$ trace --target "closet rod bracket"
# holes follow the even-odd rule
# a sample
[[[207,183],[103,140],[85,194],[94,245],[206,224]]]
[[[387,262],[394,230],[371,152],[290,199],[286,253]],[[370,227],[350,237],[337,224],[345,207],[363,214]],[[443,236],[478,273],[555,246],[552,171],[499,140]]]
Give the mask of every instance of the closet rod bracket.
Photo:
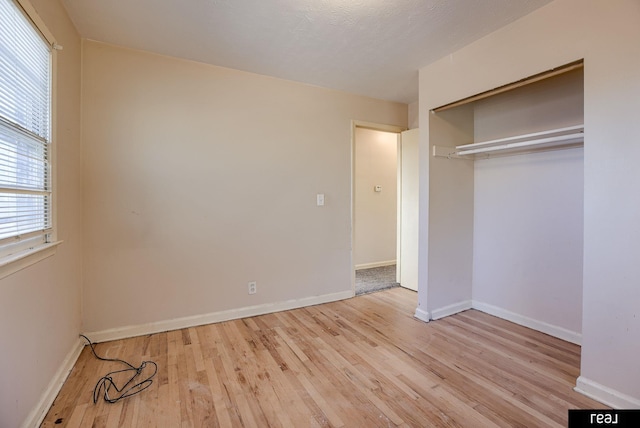
[[[434,145],[432,152],[433,157],[445,157],[449,159],[463,159],[463,157],[459,156],[455,147],[439,146]]]

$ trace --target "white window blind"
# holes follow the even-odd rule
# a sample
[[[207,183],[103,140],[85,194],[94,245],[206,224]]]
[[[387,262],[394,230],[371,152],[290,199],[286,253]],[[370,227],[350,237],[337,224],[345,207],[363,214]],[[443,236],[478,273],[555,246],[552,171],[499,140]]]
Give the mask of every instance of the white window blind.
[[[0,249],[19,242],[40,243],[46,242],[52,226],[51,209],[50,133],[50,96],[51,48],[31,22],[13,0],[0,0]]]

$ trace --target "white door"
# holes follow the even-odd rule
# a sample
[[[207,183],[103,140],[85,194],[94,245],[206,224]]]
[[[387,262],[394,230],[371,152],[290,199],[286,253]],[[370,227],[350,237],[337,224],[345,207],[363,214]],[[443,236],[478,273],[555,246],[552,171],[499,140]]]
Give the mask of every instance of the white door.
[[[419,205],[418,201],[419,193],[419,159],[418,155],[419,129],[413,129],[401,133],[401,146],[400,211],[399,261],[398,265],[397,280],[403,287],[417,291],[418,287],[418,217]]]

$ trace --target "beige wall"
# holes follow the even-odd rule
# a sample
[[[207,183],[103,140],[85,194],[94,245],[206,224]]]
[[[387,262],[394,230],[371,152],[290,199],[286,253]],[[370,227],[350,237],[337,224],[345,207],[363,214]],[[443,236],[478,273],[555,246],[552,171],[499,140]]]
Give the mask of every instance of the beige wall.
[[[421,148],[429,145],[430,109],[584,57],[584,106],[585,134],[584,157],[584,230],[582,352],[581,375],[578,384],[581,390],[616,406],[640,407],[640,385],[637,374],[637,356],[640,352],[640,316],[637,303],[640,299],[640,289],[637,285],[640,274],[640,228],[637,220],[640,209],[640,199],[635,197],[640,176],[637,161],[640,154],[640,123],[636,117],[640,107],[640,59],[637,42],[640,38],[640,3],[635,0],[604,2],[597,0],[557,0],[546,6],[431,65],[420,70],[420,108]],[[429,153],[421,149],[421,212],[428,211],[429,197],[428,187],[423,185],[429,182]],[[429,266],[422,262],[420,273],[419,309],[428,305],[427,274]],[[428,249],[428,218],[422,217],[420,255],[422,261],[426,260]]]
[[[428,277],[429,289],[428,311],[434,319],[450,314],[450,307],[467,304],[471,297],[472,284],[473,235],[474,205],[473,201],[474,181],[474,165],[472,160],[464,159],[452,159],[431,156],[429,162],[430,180],[428,217],[429,221]],[[473,140],[473,110],[469,105],[435,114],[430,116],[429,136],[430,150],[425,150],[432,154],[434,145],[449,147],[468,143]]]
[[[355,133],[355,177],[354,222],[355,231],[354,246],[354,264],[356,268],[362,268],[392,264],[396,262],[397,244],[397,219],[398,203],[397,199],[398,175],[398,134],[357,127]],[[377,184],[382,186],[382,191],[376,192],[374,188]]]
[[[413,129],[418,128],[419,124],[419,105],[418,101],[416,101],[408,105],[408,127],[409,129]]]
[[[83,110],[85,247],[83,313],[83,330],[96,331],[320,296],[351,292],[351,119],[407,127],[407,106],[238,71],[191,62],[85,41],[83,45]],[[247,295],[247,281],[257,281],[257,295]],[[317,193],[325,193],[325,206],[316,206]]]
[[[55,86],[57,97],[55,101],[56,127],[57,172],[58,238],[64,241],[55,255],[5,278],[0,281],[0,427],[16,427],[21,425],[35,408],[65,358],[77,342],[80,325],[81,267],[81,187],[80,164],[80,42],[79,37],[59,2],[48,0],[32,0],[33,5],[58,43],[64,46],[64,50],[58,52]]]

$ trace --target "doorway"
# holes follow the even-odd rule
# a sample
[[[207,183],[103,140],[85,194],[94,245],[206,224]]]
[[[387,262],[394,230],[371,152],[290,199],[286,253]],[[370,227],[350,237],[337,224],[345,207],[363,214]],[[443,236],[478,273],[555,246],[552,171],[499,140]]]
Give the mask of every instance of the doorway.
[[[415,149],[409,148],[406,152],[414,158],[409,161],[408,176],[403,171],[403,136],[400,128],[373,124],[354,123],[352,137],[352,247],[353,289],[355,295],[403,285],[403,275],[412,287],[406,287],[417,291],[417,280],[412,282],[411,277],[417,277],[417,247],[415,253],[416,263],[413,263],[411,255],[405,252],[413,246],[403,245],[403,238],[407,230],[414,230],[417,244],[417,228],[403,226],[403,221],[415,221],[417,226],[417,189],[417,167],[417,135],[415,139]],[[415,204],[407,203],[406,196],[415,195]],[[414,204],[416,213],[412,213]],[[410,183],[414,178],[416,183]],[[411,236],[407,241],[413,241]],[[403,270],[403,263],[407,264]]]

